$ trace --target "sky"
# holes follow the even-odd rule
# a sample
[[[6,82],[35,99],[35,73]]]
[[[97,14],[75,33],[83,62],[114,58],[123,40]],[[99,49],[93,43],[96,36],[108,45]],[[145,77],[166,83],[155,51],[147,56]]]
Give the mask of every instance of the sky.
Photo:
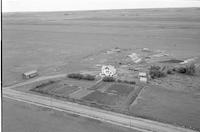
[[[82,10],[91,10],[110,9],[128,9],[149,8],[159,8],[180,7],[200,7],[200,0],[2,0],[2,8],[3,12],[9,12],[30,11],[61,11]]]

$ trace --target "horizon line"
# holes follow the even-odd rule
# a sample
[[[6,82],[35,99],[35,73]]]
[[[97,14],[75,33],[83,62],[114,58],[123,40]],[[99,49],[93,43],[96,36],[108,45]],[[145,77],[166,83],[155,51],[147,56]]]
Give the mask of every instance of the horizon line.
[[[181,9],[188,8],[186,9],[191,8],[198,8],[196,9],[200,8],[200,7],[144,7],[146,8],[142,7],[144,8],[121,8],[105,9],[84,9],[78,10],[80,9],[75,10],[77,9],[73,10],[51,10],[35,11],[3,11],[2,9],[2,14],[5,13],[30,13],[45,12],[76,12],[83,11],[81,12],[94,11],[104,11],[119,10],[142,10],[157,9]]]

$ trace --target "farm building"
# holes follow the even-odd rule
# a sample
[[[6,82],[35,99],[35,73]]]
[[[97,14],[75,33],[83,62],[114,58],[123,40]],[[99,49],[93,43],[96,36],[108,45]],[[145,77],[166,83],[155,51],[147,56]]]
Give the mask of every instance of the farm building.
[[[23,78],[26,79],[34,78],[34,77],[38,76],[38,74],[37,70],[32,70],[34,71],[31,71],[23,73]]]
[[[139,77],[147,77],[147,74],[144,72],[139,72]]]
[[[139,78],[140,82],[147,83],[147,74],[144,72],[139,72]]]

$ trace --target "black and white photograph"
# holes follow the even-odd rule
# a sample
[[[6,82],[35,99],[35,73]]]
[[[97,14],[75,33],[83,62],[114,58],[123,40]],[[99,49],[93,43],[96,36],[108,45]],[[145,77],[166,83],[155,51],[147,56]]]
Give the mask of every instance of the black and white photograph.
[[[200,0],[1,0],[1,121],[1,131],[4,132],[200,132]]]

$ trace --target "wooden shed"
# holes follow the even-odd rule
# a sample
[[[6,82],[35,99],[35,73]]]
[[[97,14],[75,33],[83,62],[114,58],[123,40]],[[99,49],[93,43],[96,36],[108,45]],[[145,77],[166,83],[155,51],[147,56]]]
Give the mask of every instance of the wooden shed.
[[[30,71],[23,73],[23,78],[26,79],[34,78],[34,77],[38,76],[38,74],[37,70],[34,70]]]

